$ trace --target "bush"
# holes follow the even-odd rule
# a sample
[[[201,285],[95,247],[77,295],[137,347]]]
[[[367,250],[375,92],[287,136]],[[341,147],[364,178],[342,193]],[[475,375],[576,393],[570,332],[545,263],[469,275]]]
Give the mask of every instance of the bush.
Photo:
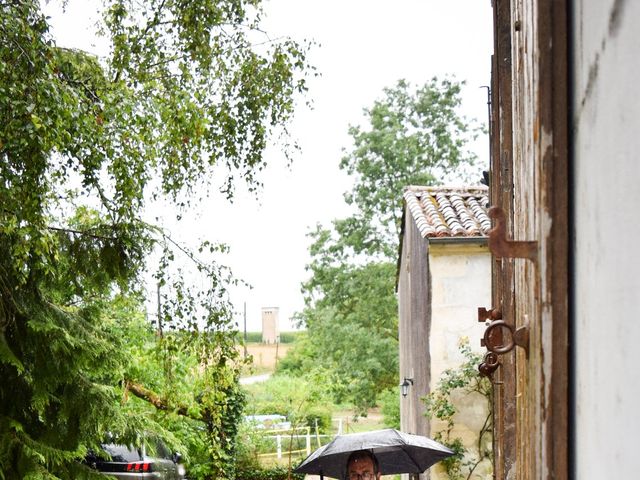
[[[317,419],[319,432],[329,431],[331,424],[331,401],[322,382],[312,382],[307,379],[279,374],[264,382],[245,386],[248,397],[246,414],[277,414],[284,415],[293,427],[309,426],[313,430]]]
[[[287,480],[289,477],[289,471],[287,467],[283,466],[272,466],[274,467],[265,468],[259,467],[248,469],[243,469],[239,468],[236,473],[236,480]],[[305,476],[304,474],[299,474],[291,473],[291,479],[296,480],[303,480]]]
[[[330,431],[332,424],[332,412],[328,407],[318,406],[313,406],[304,412],[304,417],[303,424],[311,428],[311,432],[315,432],[315,426],[317,420],[318,433],[324,434]]]
[[[237,471],[250,471],[261,469],[258,454],[264,451],[268,442],[261,433],[255,430],[252,425],[243,421],[240,425],[238,434],[236,438],[236,467]]]
[[[391,428],[400,429],[400,402],[398,389],[395,388],[384,390],[379,396],[379,401],[385,425]]]
[[[263,432],[256,431],[247,423],[241,424],[237,438],[236,455],[236,465],[235,476],[236,480],[283,480],[288,479],[289,475],[288,469],[283,466],[275,466],[265,467],[261,465],[258,457],[258,453],[268,450],[268,446],[269,440],[264,436]],[[297,480],[302,480],[305,475],[295,474],[292,473],[291,478]]]
[[[446,426],[440,431],[435,433],[433,438],[452,449],[456,454],[442,461],[448,479],[460,479],[469,478],[474,471],[481,463],[488,462],[493,470],[493,456],[491,451],[492,437],[492,386],[489,379],[480,375],[477,366],[481,359],[481,355],[471,350],[467,337],[459,341],[460,352],[466,360],[456,368],[451,368],[444,371],[436,387],[423,400],[425,404],[425,416],[431,419],[435,418],[443,422]],[[454,436],[454,419],[459,407],[455,400],[455,394],[479,394],[487,415],[481,428],[477,433],[477,439],[472,446],[465,447],[461,438]]]
[[[296,332],[296,341],[288,351],[285,357],[279,361],[275,372],[296,377],[304,377],[314,370],[317,362],[314,361],[313,347],[309,341],[308,335],[306,331]]]

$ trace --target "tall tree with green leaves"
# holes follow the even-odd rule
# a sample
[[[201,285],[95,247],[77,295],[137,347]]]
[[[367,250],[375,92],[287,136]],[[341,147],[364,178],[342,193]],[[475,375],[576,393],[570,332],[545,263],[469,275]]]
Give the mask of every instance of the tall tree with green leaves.
[[[302,286],[307,305],[301,315],[301,321],[309,331],[309,339],[304,348],[314,359],[313,364],[327,372],[337,400],[351,400],[362,412],[376,403],[378,393],[396,386],[398,366],[397,335],[397,304],[395,296],[396,261],[402,211],[402,195],[405,187],[411,185],[433,185],[449,178],[461,177],[476,160],[468,145],[481,130],[459,113],[461,83],[449,79],[439,80],[434,78],[417,88],[402,80],[394,87],[385,89],[383,97],[365,111],[366,125],[351,126],[349,132],[353,139],[353,146],[347,150],[340,164],[354,179],[354,188],[345,194],[345,200],[356,208],[351,217],[334,221],[331,229],[319,227],[312,233],[310,279]],[[302,365],[291,362],[290,368]]]
[[[104,59],[84,51],[57,47],[38,0],[0,1],[0,379],[0,473],[3,478],[80,478],[83,472],[77,461],[108,432],[133,440],[146,426],[121,408],[127,361],[109,318],[114,297],[139,292],[148,252],[167,237],[141,219],[148,199],[165,197],[187,207],[190,192],[213,181],[231,197],[237,179],[243,179],[251,190],[260,183],[256,174],[265,164],[262,154],[269,139],[283,131],[293,112],[295,97],[306,90],[304,48],[289,39],[272,41],[260,30],[260,0],[204,0],[199,2],[110,0],[102,2],[102,31],[111,45]],[[224,296],[227,274],[216,265],[205,261],[198,267],[208,278],[208,289],[194,296],[160,270],[159,280],[173,287],[175,306],[166,310],[165,327],[197,323],[208,335],[210,374],[199,399],[210,406],[199,413],[209,415],[212,437],[221,438],[229,405],[224,404],[235,384],[231,336],[226,336],[231,317]],[[211,456],[219,468],[215,475],[224,479],[224,449],[212,444]],[[165,260],[169,263],[175,254],[167,250]]]
[[[383,98],[374,102],[373,107],[364,110],[367,126],[350,126],[349,132],[353,139],[353,146],[346,151],[339,166],[354,178],[354,188],[345,194],[345,200],[357,210],[351,218],[335,221],[335,226],[342,239],[357,252],[383,256],[395,261],[402,211],[402,194],[407,185],[436,185],[448,180],[468,177],[469,169],[478,160],[468,146],[481,132],[480,127],[460,114],[462,81],[433,78],[420,87],[414,87],[402,79],[392,88],[385,88]]]

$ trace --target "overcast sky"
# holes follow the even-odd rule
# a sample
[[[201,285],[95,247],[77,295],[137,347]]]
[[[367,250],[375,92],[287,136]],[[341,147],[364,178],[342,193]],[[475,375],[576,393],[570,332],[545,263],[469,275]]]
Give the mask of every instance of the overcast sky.
[[[467,82],[463,95],[463,114],[487,122],[486,90],[479,87],[489,84],[492,41],[490,0],[267,0],[265,4],[266,15],[264,27],[273,39],[283,35],[316,41],[308,58],[321,75],[311,81],[308,97],[314,104],[310,110],[302,102],[290,131],[302,147],[290,169],[276,147],[267,151],[269,167],[261,178],[265,186],[256,198],[240,190],[232,206],[215,194],[186,220],[174,236],[188,244],[203,239],[227,243],[231,249],[226,261],[236,275],[252,285],[253,289],[239,288],[232,292],[232,300],[238,312],[238,324],[242,329],[243,302],[247,304],[247,330],[256,332],[261,329],[260,307],[280,307],[280,331],[290,330],[289,318],[302,307],[300,284],[306,277],[308,239],[305,234],[317,223],[326,224],[348,212],[341,195],[350,188],[350,179],[337,168],[344,148],[349,148],[348,125],[362,123],[362,110],[382,96],[382,89],[404,78],[416,86],[435,76],[452,75]],[[70,1],[69,12],[77,12],[65,21],[63,17],[54,18],[55,34],[62,44],[87,47],[90,37],[90,1]],[[488,142],[486,138],[475,147],[481,160],[488,163]]]

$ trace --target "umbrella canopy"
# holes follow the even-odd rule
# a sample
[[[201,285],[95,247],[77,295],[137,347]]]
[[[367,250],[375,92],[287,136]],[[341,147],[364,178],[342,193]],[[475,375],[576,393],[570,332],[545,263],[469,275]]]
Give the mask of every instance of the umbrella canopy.
[[[392,429],[374,431],[343,435],[339,435],[329,443],[312,452],[293,472],[328,476],[340,479],[346,476],[347,460],[352,452],[360,450],[370,450],[378,460],[380,472],[384,475],[407,473],[421,473],[437,462],[454,454],[451,450],[439,443],[424,436],[409,434]]]

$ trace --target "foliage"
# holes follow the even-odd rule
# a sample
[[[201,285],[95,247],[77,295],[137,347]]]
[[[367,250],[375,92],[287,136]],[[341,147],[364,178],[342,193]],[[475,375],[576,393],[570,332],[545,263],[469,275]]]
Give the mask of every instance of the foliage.
[[[460,341],[460,350],[465,360],[459,367],[446,370],[439,381],[437,388],[423,399],[426,407],[425,415],[429,418],[442,420],[445,424],[445,428],[435,434],[434,438],[453,450],[455,454],[441,462],[449,478],[455,480],[464,478],[469,479],[477,467],[485,460],[492,461],[491,443],[492,421],[492,386],[489,379],[480,375],[476,366],[481,362],[481,355],[473,352],[469,345],[468,338]],[[460,437],[454,437],[455,417],[457,410],[455,398],[456,393],[469,394],[477,394],[485,400],[487,416],[482,426],[478,432],[478,438],[474,448],[466,449]]]
[[[332,409],[333,405],[318,405],[309,407],[305,412],[302,424],[310,428],[312,432],[316,432],[319,434],[325,434],[330,433],[332,426]]]
[[[392,88],[385,88],[383,98],[375,102],[372,107],[364,110],[369,125],[349,127],[349,133],[353,140],[353,145],[343,158],[339,166],[355,179],[354,189],[345,195],[346,202],[358,208],[356,215],[335,223],[336,229],[352,249],[370,254],[383,254],[392,260],[396,256],[402,209],[402,192],[408,185],[434,185],[451,178],[464,178],[466,167],[473,165],[477,156],[467,149],[469,142],[475,139],[480,129],[459,114],[461,83],[453,80],[433,78],[415,90],[408,82],[401,80]]]
[[[303,332],[297,332],[280,332],[279,339],[280,343],[287,344],[294,343],[299,336]],[[247,343],[262,343],[262,332],[246,332],[246,339]],[[243,341],[244,337],[244,333],[239,331],[238,336],[238,341]]]
[[[335,402],[353,402],[361,413],[378,402],[380,391],[397,386],[398,369],[397,304],[395,293],[397,243],[400,227],[403,188],[409,185],[431,185],[453,176],[461,176],[462,167],[472,164],[476,157],[465,148],[478,130],[458,114],[461,84],[447,79],[440,81],[435,78],[415,90],[405,81],[399,81],[395,87],[384,89],[384,96],[365,112],[366,126],[351,126],[349,132],[354,142],[341,161],[341,166],[354,180],[354,188],[345,194],[345,200],[355,208],[355,213],[347,218],[335,220],[330,228],[317,227],[311,234],[309,280],[302,285],[306,308],[299,314],[299,322],[308,329],[309,340],[294,349],[279,368],[302,375],[322,375],[333,393]]]
[[[261,452],[266,451],[268,442],[263,433],[257,429],[249,422],[241,422],[238,435],[238,447],[236,453],[236,467],[238,474],[238,478],[245,476],[250,472],[257,471],[262,469],[258,456]]]
[[[381,411],[382,411],[384,422],[388,427],[393,428],[400,429],[401,418],[400,417],[400,401],[398,388],[388,389],[382,392],[380,396]]]
[[[276,373],[281,374],[299,377],[304,377],[304,372],[308,372],[313,369],[315,364],[313,344],[310,342],[308,332],[304,329],[297,338],[295,342],[284,357],[280,359],[276,367]]]
[[[305,476],[304,474],[297,474],[290,471],[288,467],[276,465],[268,468],[260,467],[252,467],[246,470],[239,469],[237,476],[237,480],[303,480]]]
[[[244,403],[244,396],[238,389],[237,378],[239,366],[231,353],[222,353],[221,347],[225,345],[232,348],[233,344],[221,339],[212,342],[211,334],[185,330],[164,332],[161,336],[153,330],[141,313],[131,306],[123,312],[124,317],[117,327],[118,336],[122,338],[122,348],[128,360],[121,377],[127,380],[120,409],[129,417],[139,415],[144,417],[145,436],[154,435],[166,437],[174,451],[182,452],[192,478],[209,478],[213,475],[232,475],[235,450],[235,436]],[[163,392],[162,405],[150,405],[149,399],[142,399],[136,392],[136,385],[142,385],[153,392]],[[116,440],[129,443],[128,439],[120,436],[118,430],[113,430]],[[219,364],[220,359],[229,362],[228,366],[221,368]],[[218,472],[220,465],[224,465],[224,472]]]
[[[325,372],[327,385],[337,403],[351,402],[363,413],[369,408],[376,405],[377,393],[396,384],[398,364],[397,349],[397,305],[394,293],[394,278],[395,266],[391,263],[379,263],[373,262],[358,266],[347,264],[329,266],[322,260],[323,264],[316,267],[317,263],[310,265],[314,274],[304,288],[309,296],[317,293],[317,298],[312,308],[308,307],[302,312],[311,342],[307,344],[313,351],[313,371]]]
[[[295,343],[300,336],[301,336],[303,332],[297,331],[293,331],[291,332],[280,332],[280,343],[287,344]]]
[[[305,440],[293,437],[294,433],[299,435],[304,433],[304,427],[308,427],[313,434],[317,425],[319,434],[329,432],[331,425],[331,405],[322,384],[309,382],[305,379],[278,374],[266,381],[246,386],[247,396],[247,414],[275,414],[284,415],[291,424],[290,433],[283,433],[282,452],[304,448]],[[286,478],[288,470],[281,467],[266,467],[259,462],[258,454],[275,452],[274,438],[268,439],[269,430],[258,430],[252,427],[250,423],[244,422],[239,439],[239,450],[236,458],[238,471],[237,478]],[[301,478],[293,473],[291,478]]]
[[[362,266],[343,265],[323,269],[322,275],[315,275],[311,281],[318,282],[314,290],[325,294],[312,308],[308,307],[301,313],[307,328],[307,336],[299,338],[293,348],[278,365],[278,371],[313,378],[324,384],[336,403],[350,402],[362,413],[375,404],[378,391],[395,385],[397,367],[397,310],[393,289],[393,265],[389,263],[372,263]],[[311,291],[311,283],[305,287]]]
[[[322,384],[304,378],[291,376],[284,374],[278,374],[266,381],[246,386],[248,398],[247,414],[275,414],[284,415],[294,428],[297,427],[308,426],[314,429],[316,420],[320,429],[326,429],[330,427],[331,420],[330,401]]]
[[[211,473],[227,479],[234,432],[242,401],[237,389],[236,350],[229,328],[231,317],[225,290],[232,278],[213,258],[225,249],[207,243],[199,253],[207,260],[189,254],[208,288],[194,292],[171,265],[181,249],[159,229],[141,220],[147,200],[166,197],[184,207],[189,202],[184,196],[203,183],[209,184],[213,170],[223,174],[218,187],[232,197],[234,180],[241,177],[252,190],[259,184],[256,173],[264,167],[263,148],[292,114],[295,94],[305,90],[303,48],[288,40],[252,45],[261,17],[258,0],[197,2],[104,0],[102,31],[110,42],[109,56],[101,59],[83,51],[58,48],[49,33],[48,19],[40,12],[40,1],[4,2],[0,11],[0,351],[0,376],[7,387],[0,390],[0,471],[5,478],[77,478],[85,473],[76,461],[112,431],[120,441],[138,440],[145,430],[158,426],[144,407],[122,400],[141,390],[135,380],[142,379],[156,389],[155,408],[192,415],[204,422]],[[118,298],[139,296],[147,255],[155,245],[164,249],[157,279],[163,290],[161,320],[165,332],[191,328],[193,336],[165,335],[160,343],[163,375],[143,376],[144,368],[132,361],[120,330],[123,319]],[[173,358],[184,352],[206,366],[198,381],[199,398],[192,398],[179,386],[187,367]],[[177,407],[186,397],[189,406]]]

